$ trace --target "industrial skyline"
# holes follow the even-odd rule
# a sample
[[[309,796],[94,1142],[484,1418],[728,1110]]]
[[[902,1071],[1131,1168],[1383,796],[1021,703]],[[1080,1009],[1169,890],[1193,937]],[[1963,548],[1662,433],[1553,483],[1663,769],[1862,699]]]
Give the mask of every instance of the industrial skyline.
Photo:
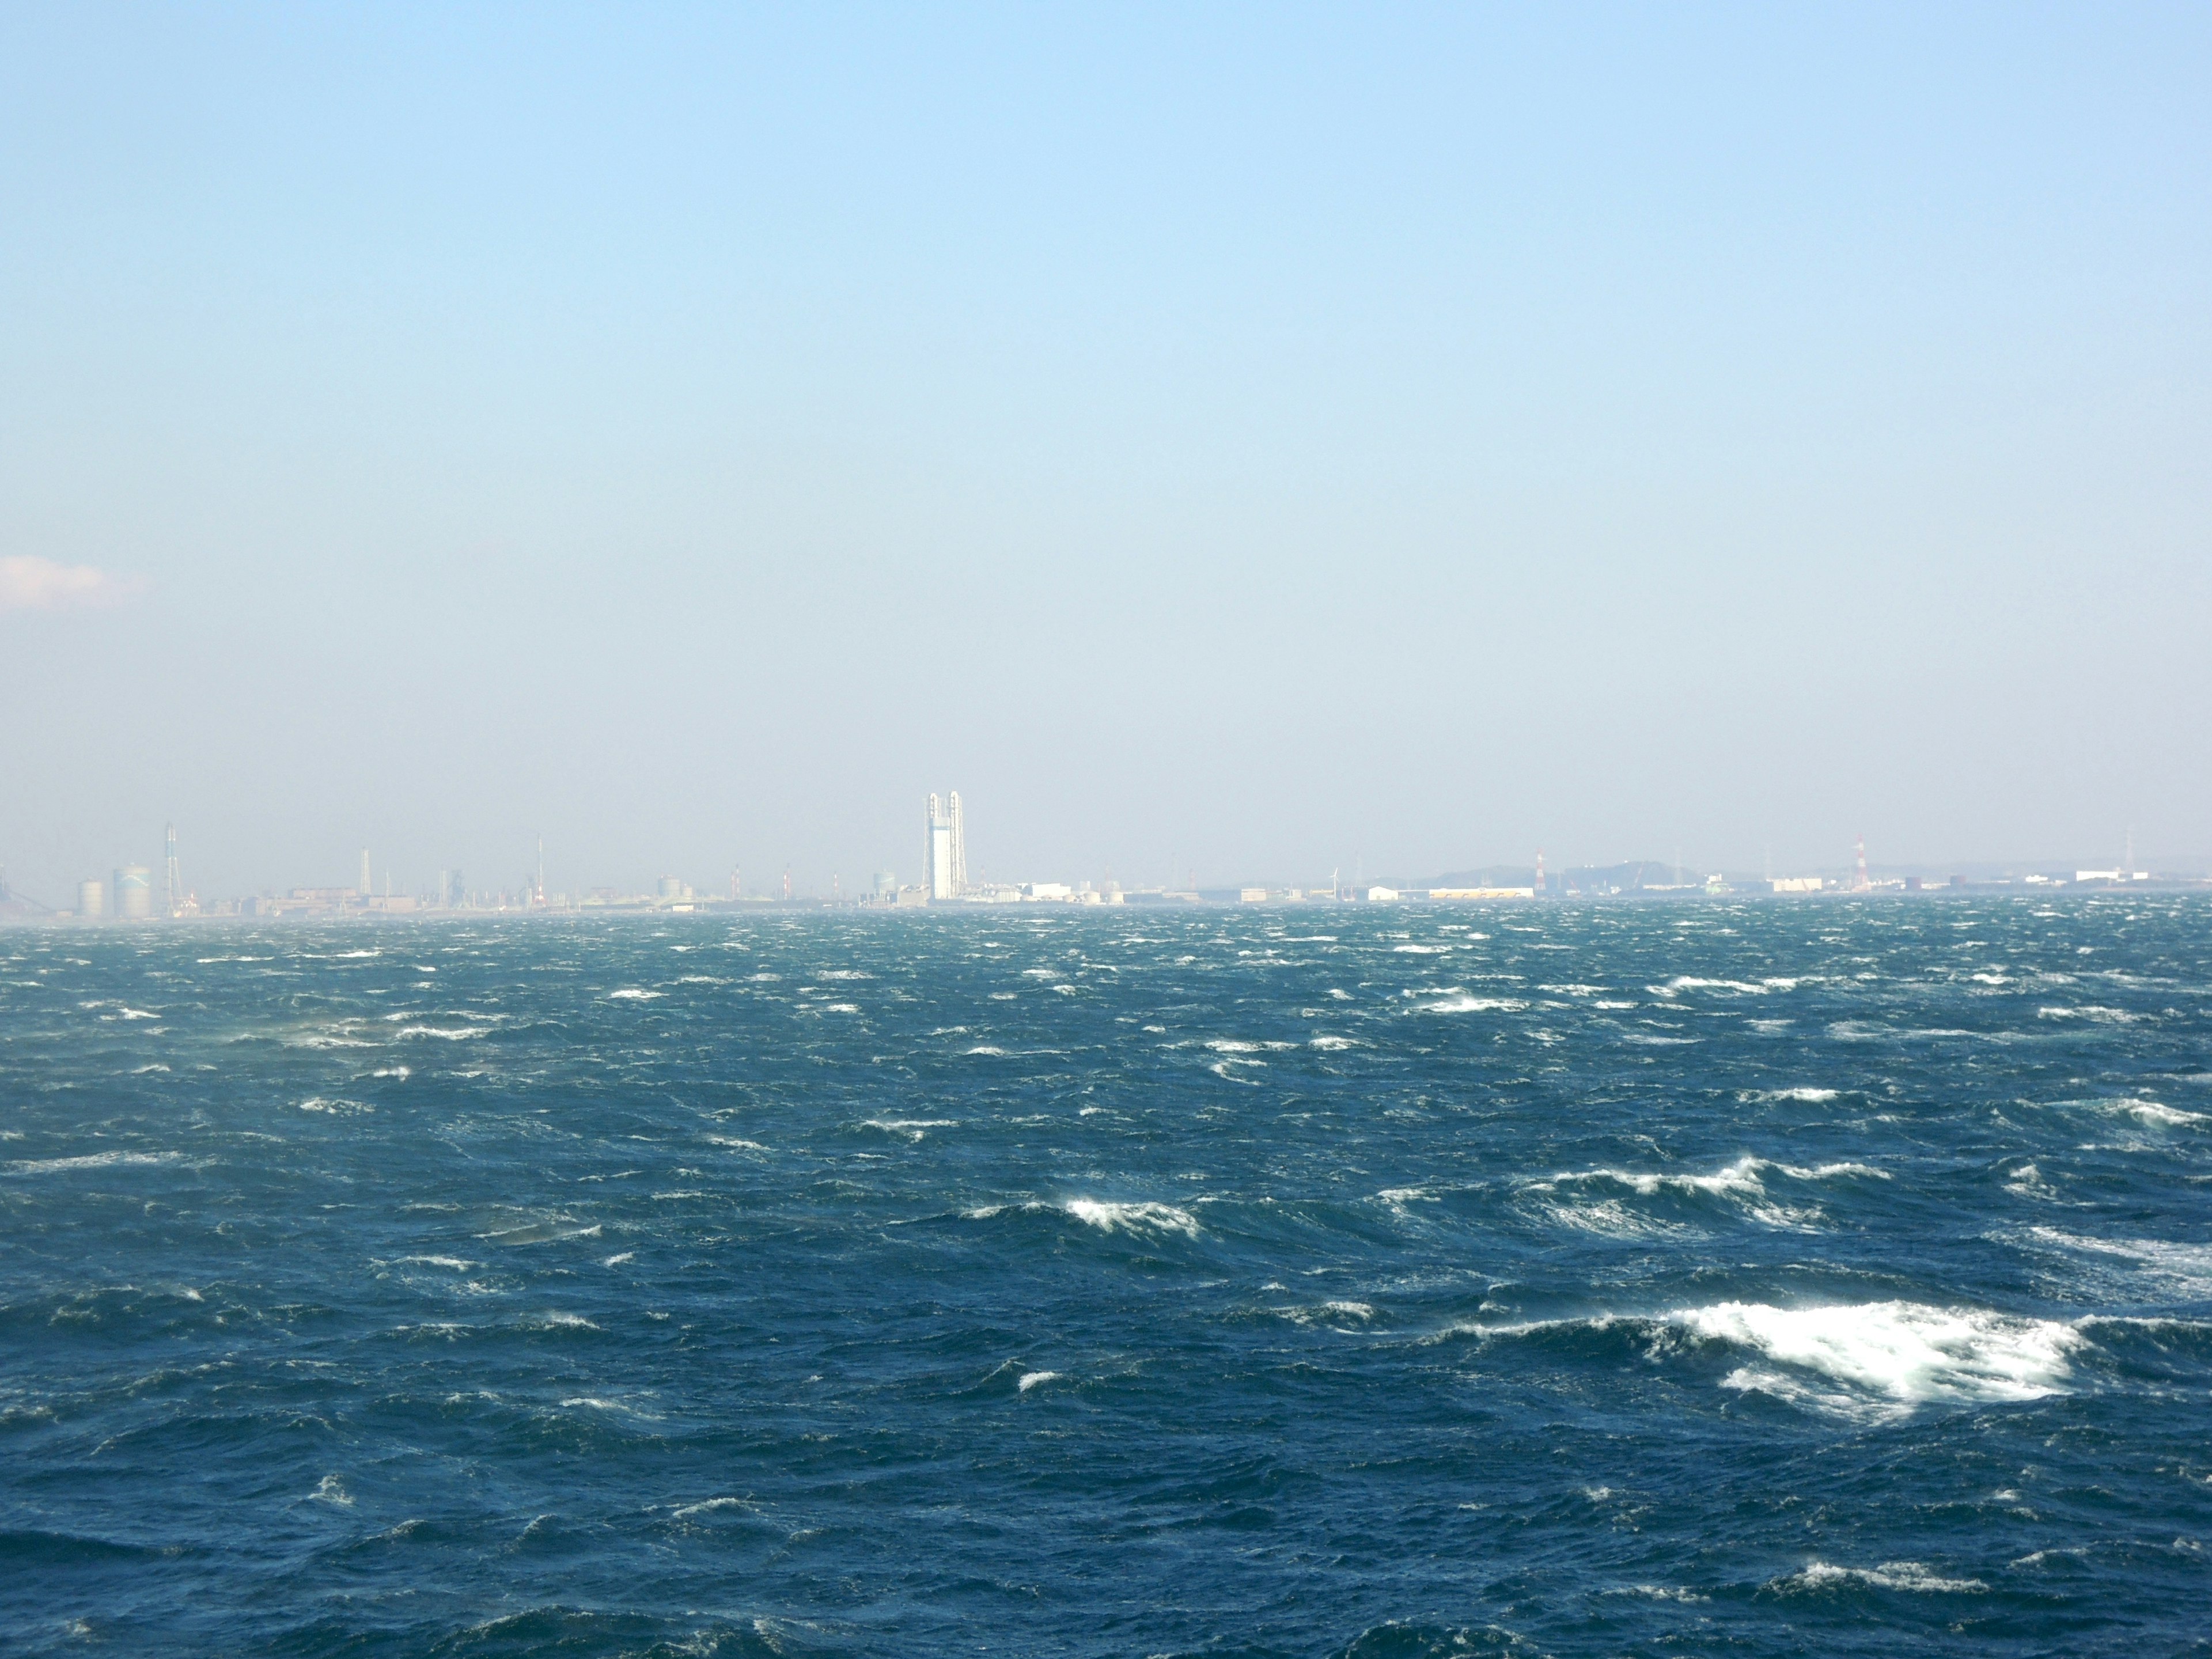
[[[787,865],[777,894],[745,894],[733,864],[726,897],[672,873],[658,877],[648,891],[603,884],[548,889],[544,836],[532,837],[533,861],[510,886],[470,887],[456,867],[438,870],[434,881],[396,884],[388,868],[378,886],[370,848],[360,848],[357,878],[348,885],[298,885],[205,899],[185,880],[176,823],[163,827],[165,865],[159,902],[151,868],[131,862],[74,883],[74,904],[52,905],[12,889],[0,864],[0,918],[137,921],[224,916],[397,915],[448,913],[649,910],[678,914],[781,903],[866,908],[1028,902],[1117,905],[1151,902],[1364,902],[1499,901],[1525,899],[1882,894],[1951,890],[2041,891],[2212,884],[2212,869],[2194,860],[2158,871],[2137,866],[2132,830],[2124,833],[2125,856],[2115,865],[2091,866],[2073,860],[2005,865],[1960,863],[1946,869],[1870,866],[1863,833],[1852,837],[1848,860],[1826,870],[1777,874],[1770,863],[1760,874],[1703,868],[1674,858],[1563,866],[1536,852],[1531,868],[1495,864],[1419,878],[1332,869],[1326,881],[1266,883],[1241,878],[1200,884],[1193,872],[1184,881],[1125,884],[1112,875],[1065,880],[970,878],[963,799],[958,791],[926,796],[919,880],[902,883],[896,868],[878,869],[848,897],[841,872],[830,872],[823,890],[794,890]]]

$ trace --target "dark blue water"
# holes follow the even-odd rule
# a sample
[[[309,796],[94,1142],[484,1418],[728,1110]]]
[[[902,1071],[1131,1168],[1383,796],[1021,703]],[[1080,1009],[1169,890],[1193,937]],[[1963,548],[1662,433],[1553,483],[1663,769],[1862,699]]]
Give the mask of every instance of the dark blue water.
[[[19,1653],[1149,1655],[2179,1653],[2212,1646],[2212,905],[2134,895],[2110,900],[977,914],[0,933],[0,1649]]]

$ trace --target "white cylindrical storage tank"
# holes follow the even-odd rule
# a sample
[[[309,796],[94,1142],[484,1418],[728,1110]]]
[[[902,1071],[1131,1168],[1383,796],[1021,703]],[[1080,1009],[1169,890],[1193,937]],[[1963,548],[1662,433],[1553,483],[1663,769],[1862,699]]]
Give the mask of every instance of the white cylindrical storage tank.
[[[106,914],[106,888],[103,882],[94,878],[83,880],[78,884],[76,913],[80,919],[100,919]]]
[[[114,914],[122,919],[148,919],[153,915],[151,873],[147,866],[132,866],[118,868],[113,873]]]

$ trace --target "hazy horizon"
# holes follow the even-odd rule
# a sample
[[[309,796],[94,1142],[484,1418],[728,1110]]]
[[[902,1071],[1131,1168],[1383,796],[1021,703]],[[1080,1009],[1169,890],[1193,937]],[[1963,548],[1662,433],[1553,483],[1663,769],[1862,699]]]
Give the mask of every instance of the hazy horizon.
[[[917,878],[924,793],[961,790],[979,876],[1207,884],[1662,858],[1695,870],[1836,870],[1862,830],[1877,865],[2117,863],[2199,859],[2212,840],[2205,765],[2212,356],[2208,14],[2154,8],[1565,15],[1266,10],[43,12],[0,13],[0,866],[46,902],[127,861],[158,866],[167,821],[203,896],[353,882],[363,845],[398,890],[514,883],[546,837],[548,887],[795,883]]]

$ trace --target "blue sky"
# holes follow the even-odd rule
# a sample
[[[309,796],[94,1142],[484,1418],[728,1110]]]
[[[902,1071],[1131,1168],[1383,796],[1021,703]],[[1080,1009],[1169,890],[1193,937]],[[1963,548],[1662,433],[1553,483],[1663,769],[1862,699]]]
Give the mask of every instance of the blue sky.
[[[916,866],[921,793],[958,787],[988,874],[1218,881],[1653,855],[1710,866],[1834,866],[1862,829],[1878,859],[2080,857],[2212,852],[2206,769],[2212,386],[2212,12],[2014,6],[1982,9],[0,9],[0,860],[33,891],[155,854],[170,817],[207,892],[349,878],[364,844],[408,887],[456,864],[487,884],[514,879],[542,830],[556,885],[842,877]]]

